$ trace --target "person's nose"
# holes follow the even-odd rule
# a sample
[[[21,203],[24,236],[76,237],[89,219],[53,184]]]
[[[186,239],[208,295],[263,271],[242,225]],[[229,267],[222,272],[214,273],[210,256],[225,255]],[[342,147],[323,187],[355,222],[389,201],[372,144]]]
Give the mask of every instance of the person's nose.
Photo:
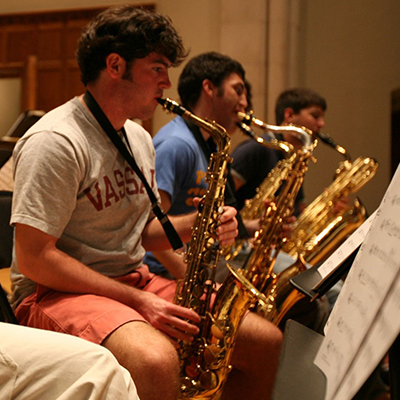
[[[170,80],[168,72],[166,72],[161,81],[159,85],[160,88],[164,90],[164,89],[168,89],[171,88],[172,85]]]
[[[239,105],[240,105],[242,111],[245,111],[247,109],[248,105],[248,103],[246,95],[243,93],[240,97],[239,101]]]

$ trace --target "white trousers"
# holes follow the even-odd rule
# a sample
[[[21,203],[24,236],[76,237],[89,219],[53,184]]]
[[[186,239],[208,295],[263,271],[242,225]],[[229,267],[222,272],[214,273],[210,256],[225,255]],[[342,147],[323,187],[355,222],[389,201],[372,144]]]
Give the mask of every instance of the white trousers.
[[[103,347],[69,335],[19,326],[10,324],[0,323],[0,399],[15,400],[133,400],[139,399],[135,386],[128,371],[119,365],[116,359],[108,350]]]

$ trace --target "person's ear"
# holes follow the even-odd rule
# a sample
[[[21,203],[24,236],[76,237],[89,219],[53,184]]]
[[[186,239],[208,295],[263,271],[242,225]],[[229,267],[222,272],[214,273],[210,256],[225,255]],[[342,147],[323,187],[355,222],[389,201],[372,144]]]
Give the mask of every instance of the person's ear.
[[[204,79],[202,83],[202,88],[205,94],[209,97],[213,97],[217,93],[217,89],[212,82],[208,79]]]
[[[284,111],[284,123],[292,123],[295,115],[295,113],[293,109],[289,107],[287,107]]]
[[[118,78],[124,75],[126,67],[126,62],[119,54],[115,53],[111,53],[107,56],[106,61],[106,67],[107,71],[112,78]]]

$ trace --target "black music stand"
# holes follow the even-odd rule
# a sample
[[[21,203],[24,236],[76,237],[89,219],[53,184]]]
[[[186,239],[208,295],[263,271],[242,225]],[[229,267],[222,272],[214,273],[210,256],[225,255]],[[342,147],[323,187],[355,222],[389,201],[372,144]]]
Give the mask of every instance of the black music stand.
[[[323,340],[323,336],[292,320],[288,320],[285,329],[283,346],[272,400],[287,400],[291,399],[306,400],[323,400],[325,395],[326,379],[324,375],[313,361]],[[322,277],[318,272],[318,266],[314,267],[295,276],[290,282],[295,288],[310,298],[316,298],[324,294],[342,277],[349,271],[360,248],[359,246],[329,276],[323,280],[322,284],[318,284]],[[389,349],[390,400],[400,400],[400,334]],[[352,400],[364,400],[376,387],[379,380],[380,369],[379,365]]]
[[[326,385],[326,377],[318,367],[313,362],[314,359],[323,340],[323,336],[299,323],[293,320],[288,320],[285,326],[284,337],[277,375],[272,396],[272,400],[323,400],[325,395]]]

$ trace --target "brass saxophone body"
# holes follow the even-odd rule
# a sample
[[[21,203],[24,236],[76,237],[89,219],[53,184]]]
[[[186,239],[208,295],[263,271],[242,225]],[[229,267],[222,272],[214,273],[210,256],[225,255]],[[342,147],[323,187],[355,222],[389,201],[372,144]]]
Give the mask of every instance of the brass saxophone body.
[[[306,262],[313,264],[324,260],[352,233],[362,224],[366,217],[366,210],[357,197],[352,205],[335,214],[333,207],[336,200],[351,193],[355,193],[375,175],[378,165],[373,159],[360,157],[352,163],[347,158],[342,164],[338,171],[337,177],[331,185],[306,208],[298,219],[291,236],[282,246],[282,250],[298,260],[279,274],[272,273],[271,278],[264,292],[268,300],[257,307],[258,313],[283,330],[288,313],[305,296],[293,287],[290,282],[293,277],[306,270]]]
[[[264,298],[245,279],[230,268],[231,273],[224,284],[217,289],[215,281],[216,267],[222,251],[218,244],[216,230],[219,224],[219,217],[223,209],[227,170],[227,166],[231,159],[229,155],[230,139],[224,128],[213,122],[201,119],[169,99],[159,99],[164,108],[193,122],[211,134],[217,147],[217,151],[211,155],[210,162],[206,176],[208,187],[207,192],[200,201],[199,210],[192,232],[192,236],[186,256],[187,268],[185,278],[178,284],[174,301],[178,305],[192,309],[200,315],[199,333],[191,343],[180,341],[178,351],[180,360],[181,398],[188,399],[217,399],[221,395],[224,384],[231,369],[230,362],[238,329],[243,317],[250,306],[254,305],[258,298]]]
[[[295,199],[302,184],[310,160],[314,161],[312,154],[318,142],[314,138],[312,132],[305,128],[289,126],[277,127],[267,124],[257,119],[251,114],[242,114],[242,118],[247,120],[248,124],[255,124],[263,129],[281,133],[295,129],[295,133],[302,137],[303,147],[295,153],[287,153],[286,158],[280,161],[263,182],[254,198],[247,202],[243,211],[247,219],[258,218],[261,211],[265,209],[264,201],[267,197],[272,201],[261,222],[261,229],[256,234],[252,248],[244,266],[244,276],[265,295],[266,299],[257,303],[256,312],[282,329],[281,323],[283,318],[292,307],[296,303],[304,296],[290,285],[289,279],[306,269],[304,260],[300,256],[296,262],[279,274],[274,274],[273,269],[277,255],[285,245],[287,238],[283,237],[283,227],[285,219],[293,213]],[[275,180],[278,184],[278,188],[282,185],[280,193],[274,198],[276,191]]]
[[[271,183],[273,188],[266,198],[269,198],[270,203],[261,219],[260,226],[260,230],[256,232],[250,253],[247,258],[243,267],[243,275],[261,292],[266,293],[265,290],[273,276],[273,268],[277,255],[285,241],[283,229],[287,217],[293,213],[295,199],[303,182],[305,173],[307,171],[309,161],[313,159],[312,154],[317,142],[313,137],[312,132],[306,128],[293,126],[285,126],[279,127],[263,124],[275,132],[293,131],[300,135],[304,145],[296,152],[293,151],[293,147],[287,152],[286,156],[271,172],[265,183],[265,189],[269,188]],[[280,173],[285,172],[278,178],[276,188],[271,181],[276,172]],[[247,118],[248,114],[241,114],[242,119]],[[252,116],[248,123],[253,123],[254,119]],[[281,191],[276,195],[277,188]],[[251,212],[246,215],[250,216]]]
[[[282,228],[286,218],[293,213],[295,199],[302,184],[307,170],[309,161],[312,157],[312,153],[317,143],[316,140],[313,145],[298,151],[294,156],[293,166],[287,179],[283,185],[283,189],[279,194],[278,199],[273,205],[272,217],[268,217],[269,209],[267,215],[267,221],[262,221],[262,227],[258,234],[263,236],[255,241],[254,248],[249,256],[246,267],[247,271],[246,278],[265,295],[266,300],[257,304],[255,312],[282,329],[281,322],[291,308],[304,296],[290,285],[291,278],[306,269],[304,261],[301,257],[293,264],[277,275],[273,270],[277,256],[284,246],[287,238],[283,236]]]
[[[286,219],[293,213],[295,199],[303,182],[305,173],[308,168],[308,163],[312,157],[313,150],[316,145],[316,141],[311,145],[301,149],[289,157],[286,161],[291,164],[287,177],[281,186],[279,194],[273,199],[267,208],[265,214],[261,220],[260,229],[255,236],[252,248],[244,266],[245,276],[257,289],[265,294],[268,299],[268,294],[265,290],[273,274],[273,268],[278,254],[286,240],[283,229]]]
[[[332,147],[345,158],[336,171],[336,177],[333,183],[305,209],[298,219],[291,235],[283,244],[281,249],[297,260],[278,275],[271,271],[269,278],[263,292],[267,298],[267,302],[258,302],[257,312],[283,330],[288,312],[305,296],[290,285],[290,281],[293,277],[306,270],[306,262],[314,265],[324,260],[352,233],[366,220],[366,210],[359,199],[355,198],[351,205],[343,208],[339,211],[334,211],[334,203],[342,197],[357,193],[375,174],[379,165],[371,158],[357,158],[353,163],[348,153],[342,146],[335,143],[329,135],[318,133],[317,138]],[[268,129],[268,125],[250,115],[246,117],[252,122],[264,129]],[[267,177],[263,184],[269,182]]]
[[[250,115],[239,112],[238,116],[242,121],[237,124],[242,132],[265,147],[281,151],[285,158],[277,163],[275,167],[268,175],[257,190],[255,196],[246,202],[240,212],[242,220],[251,220],[260,218],[265,209],[265,201],[268,199],[273,199],[273,197],[287,177],[289,172],[292,167],[292,161],[287,159],[294,151],[293,147],[290,143],[276,139],[275,134],[279,133],[290,132],[301,136],[305,142],[309,144],[311,139],[310,132],[305,133],[304,129],[293,125],[287,126],[283,126],[267,125],[271,136],[271,140],[265,140],[254,132],[248,125],[249,121],[248,116]],[[235,259],[243,248],[247,243],[247,239],[238,239],[234,245],[228,246],[224,249],[223,255],[227,261]]]
[[[334,211],[334,205],[341,197],[356,193],[375,176],[379,164],[372,158],[359,157],[352,162],[347,159],[341,163],[336,172],[336,177],[329,187],[324,190],[301,214],[296,223],[290,239],[285,243],[283,250],[294,257],[300,254],[308,264],[315,265],[323,261],[352,233],[366,220],[366,210],[359,199],[355,198],[353,202],[339,211]]]

